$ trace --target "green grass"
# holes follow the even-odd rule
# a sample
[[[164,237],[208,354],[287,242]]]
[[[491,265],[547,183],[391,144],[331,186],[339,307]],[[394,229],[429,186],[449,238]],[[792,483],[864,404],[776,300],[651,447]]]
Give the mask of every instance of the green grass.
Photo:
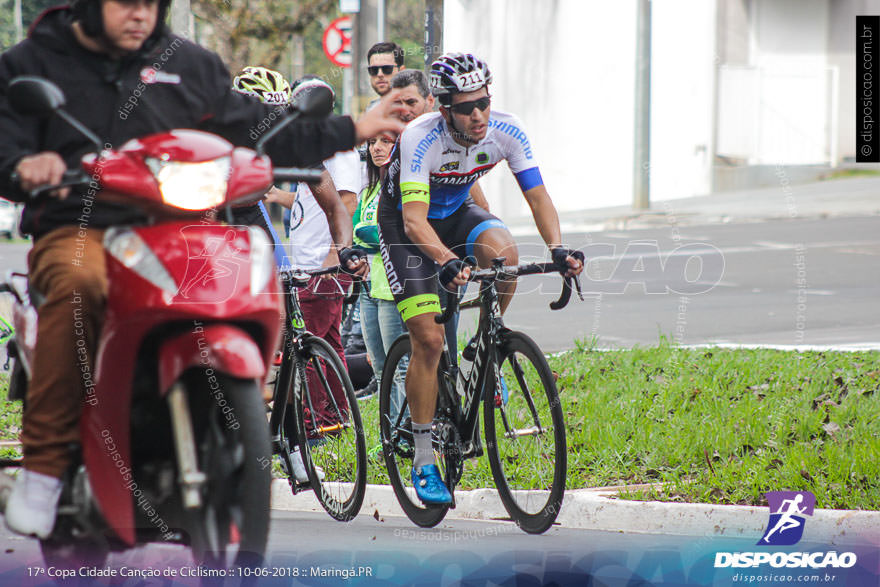
[[[763,492],[782,489],[813,491],[819,507],[846,509],[880,509],[880,360],[880,353],[788,352],[769,350],[682,349],[662,342],[658,347],[609,352],[576,351],[551,359],[566,410],[569,448],[569,488],[644,483],[657,483],[652,489],[624,491],[623,498],[734,504],[763,504]]]
[[[8,375],[4,373],[0,375],[0,440],[18,440],[21,424],[22,406],[20,402],[10,402],[6,401],[8,382]],[[17,448],[0,447],[0,458],[17,458],[21,456],[20,452]]]
[[[880,375],[880,353],[793,352],[766,350],[683,349],[663,341],[656,347],[607,352],[593,352],[594,342],[580,342],[574,351],[549,359],[562,397],[566,417],[568,448],[568,488],[653,484],[649,489],[624,489],[619,494],[626,499],[763,505],[765,491],[785,489],[812,491],[820,508],[880,510]],[[460,488],[494,487],[486,456],[467,463]],[[378,397],[360,403],[369,448],[378,447]],[[370,460],[369,479],[370,483],[387,483],[381,454]]]
[[[629,499],[763,505],[766,490],[809,490],[816,495],[818,508],[880,510],[880,352],[795,352],[767,350],[683,349],[662,341],[658,346],[624,351],[595,352],[593,342],[579,343],[574,351],[550,358],[566,417],[568,448],[568,489],[652,483],[651,488],[622,490],[621,497]],[[359,403],[366,431],[369,459],[368,482],[389,483],[379,445],[378,396]],[[494,487],[486,456],[467,462],[460,488]],[[0,439],[16,439],[20,427],[21,405],[0,401]],[[5,397],[5,380],[0,378],[0,397]]]
[[[844,179],[858,177],[868,177],[880,175],[880,170],[875,169],[855,168],[849,168],[847,169],[841,169],[833,171],[821,177],[822,180],[827,180]]]

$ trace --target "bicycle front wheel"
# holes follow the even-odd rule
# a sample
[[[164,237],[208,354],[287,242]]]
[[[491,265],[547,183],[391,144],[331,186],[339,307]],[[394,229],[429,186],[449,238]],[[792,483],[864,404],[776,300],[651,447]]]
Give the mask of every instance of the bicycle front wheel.
[[[566,445],[563,415],[552,371],[536,343],[522,333],[512,332],[505,335],[498,349],[498,370],[489,377],[491,391],[484,396],[484,419],[488,458],[500,497],[507,511],[520,528],[528,533],[539,534],[548,530],[557,517],[563,498],[566,473]]]
[[[339,356],[329,343],[318,337],[309,337],[304,343],[303,362],[296,366],[294,381],[294,399],[300,449],[312,488],[318,500],[331,517],[340,521],[350,521],[358,514],[364,499],[366,487],[366,443],[361,418],[351,381]]]
[[[395,341],[390,348],[384,365],[379,395],[380,431],[382,447],[390,483],[401,507],[412,522],[421,527],[433,527],[441,522],[449,509],[449,505],[431,506],[424,506],[417,496],[411,480],[411,472],[415,446],[412,433],[412,427],[405,396],[405,374],[411,353],[411,342],[408,334],[404,334]],[[437,459],[442,471],[445,472],[442,459]]]

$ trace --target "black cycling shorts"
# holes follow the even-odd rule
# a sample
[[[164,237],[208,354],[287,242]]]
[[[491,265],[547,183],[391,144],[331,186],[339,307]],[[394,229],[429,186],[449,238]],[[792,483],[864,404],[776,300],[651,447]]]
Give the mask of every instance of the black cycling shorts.
[[[437,293],[438,283],[437,277],[439,266],[408,238],[405,232],[401,211],[389,199],[380,198],[378,216],[380,251],[390,287],[399,311],[404,321],[424,313],[440,313],[440,305]],[[481,233],[490,228],[507,228],[502,221],[473,202],[469,196],[464,203],[448,217],[441,219],[429,219],[430,224],[442,242],[460,258],[473,254],[474,244]]]

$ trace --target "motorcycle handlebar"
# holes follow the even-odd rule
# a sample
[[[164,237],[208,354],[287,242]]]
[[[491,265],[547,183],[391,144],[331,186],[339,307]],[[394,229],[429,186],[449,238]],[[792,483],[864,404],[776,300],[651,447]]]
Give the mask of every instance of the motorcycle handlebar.
[[[64,173],[60,182],[56,184],[45,184],[32,189],[27,192],[30,199],[36,198],[48,192],[61,188],[89,184],[92,178],[87,174],[80,170],[67,170]],[[10,178],[13,184],[20,187],[20,175],[15,171]]]

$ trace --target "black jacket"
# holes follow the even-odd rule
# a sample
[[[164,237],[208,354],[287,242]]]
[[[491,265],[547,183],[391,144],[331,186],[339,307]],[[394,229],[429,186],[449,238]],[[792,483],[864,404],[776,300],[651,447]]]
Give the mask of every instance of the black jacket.
[[[73,193],[64,201],[48,197],[32,202],[10,182],[10,176],[21,157],[45,151],[59,152],[71,170],[79,167],[81,156],[94,150],[90,142],[57,116],[47,120],[18,116],[10,108],[6,94],[10,80],[19,75],[41,75],[59,86],[67,98],[66,110],[116,149],[129,139],[176,128],[194,128],[218,134],[236,145],[252,147],[260,136],[280,118],[279,110],[231,90],[230,75],[218,55],[164,30],[150,39],[138,53],[117,61],[83,48],[73,35],[70,9],[61,8],[48,11],[32,28],[27,39],[0,55],[0,195],[8,199],[27,202],[22,217],[22,231],[38,237],[59,226],[83,223],[83,194]],[[319,121],[298,121],[288,126],[267,145],[272,160],[278,166],[308,165],[325,159],[340,150],[351,149],[355,141],[354,125],[349,117],[335,117]],[[137,221],[137,211],[100,200],[100,194],[86,219],[87,226],[100,227]]]

